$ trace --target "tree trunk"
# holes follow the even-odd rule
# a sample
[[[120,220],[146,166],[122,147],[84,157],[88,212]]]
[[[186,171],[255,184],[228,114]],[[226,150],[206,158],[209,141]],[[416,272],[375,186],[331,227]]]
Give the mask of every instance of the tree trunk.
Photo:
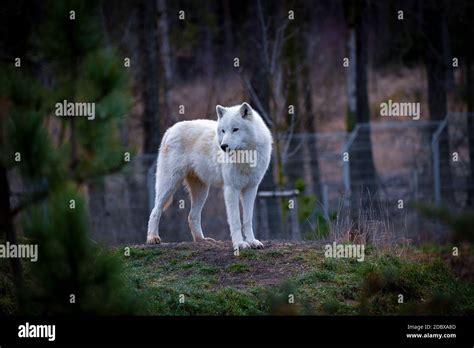
[[[438,1],[425,4],[425,20],[424,27],[426,39],[425,48],[426,53],[425,58],[428,83],[428,99],[430,119],[434,121],[442,121],[447,115],[447,66],[445,50],[447,46],[446,40],[448,36],[446,18],[444,11],[443,1]],[[449,138],[448,129],[446,128],[441,134],[439,139],[440,173],[441,196],[443,200],[450,201],[453,197],[451,186],[452,184],[450,164],[451,160],[449,145]]]
[[[234,53],[234,44],[232,26],[232,20],[230,4],[230,0],[223,0],[224,23],[224,34],[225,40],[226,54],[228,58],[232,58]]]
[[[302,122],[304,131],[308,134],[303,145],[309,153],[310,157],[303,160],[310,166],[307,170],[307,175],[310,181],[308,187],[310,192],[316,195],[317,199],[321,201],[322,197],[319,163],[318,154],[319,156],[316,135],[315,115],[314,113],[312,99],[312,88],[310,74],[309,56],[304,61],[301,72],[302,84],[304,86],[303,93],[303,113],[304,113]]]
[[[303,161],[302,157],[297,155],[289,157],[288,154],[293,154],[297,149],[301,140],[297,135],[301,128],[301,120],[303,113],[299,106],[299,101],[298,68],[302,62],[301,32],[301,28],[291,26],[286,30],[295,32],[296,35],[289,36],[284,45],[282,63],[284,74],[284,84],[286,91],[286,98],[284,106],[285,126],[288,131],[289,136],[283,141],[287,143],[286,146],[288,153],[284,153],[284,169],[286,186],[294,188],[297,180],[304,180],[304,171],[300,170]],[[292,115],[288,107],[293,106],[294,113]]]
[[[252,106],[261,114],[267,114],[270,118],[270,85],[268,73],[269,69],[266,50],[268,42],[266,36],[265,28],[258,19],[249,22],[247,28],[249,36],[245,66],[250,78],[250,83],[256,95],[251,95],[250,102]],[[268,226],[268,235],[272,238],[282,237],[281,224],[282,226],[280,201],[277,199],[270,198],[266,200],[261,200],[266,202],[266,206],[267,216],[259,216],[259,219],[266,219],[266,221],[259,221],[259,226]],[[274,171],[275,145],[273,151],[273,157],[268,169],[259,187],[260,191],[273,191],[277,189],[276,181],[274,175]],[[250,15],[254,17],[260,15],[264,17],[266,13],[262,7],[266,4],[255,1],[250,8]]]
[[[143,60],[144,64],[142,74],[142,79],[144,87],[144,153],[155,153],[158,151],[160,135],[159,132],[159,120],[158,116],[159,110],[159,68],[157,38],[156,16],[157,14],[155,1],[148,1],[144,0],[142,7],[142,16],[143,20],[142,25],[143,53],[144,55]]]
[[[471,179],[468,185],[469,185],[468,189],[467,206],[474,207],[474,87],[473,85],[474,81],[472,65],[472,59],[469,54],[466,59],[465,74],[466,72],[466,96],[467,112],[469,113],[467,117],[467,130],[469,146],[470,175]]]
[[[357,101],[357,93],[356,95],[357,87],[357,69],[356,30],[353,28],[348,28],[348,39],[346,48],[348,53],[349,65],[347,68],[347,111],[346,122],[347,130],[351,132],[355,126],[356,121]]]
[[[352,202],[357,204],[361,201],[364,205],[366,194],[373,196],[376,192],[376,180],[375,167],[373,161],[372,146],[370,134],[370,117],[367,84],[368,48],[368,24],[364,14],[368,11],[367,1],[353,1],[346,4],[346,18],[348,26],[348,43],[349,57],[355,58],[355,62],[349,59],[348,86],[348,130],[351,130],[355,123],[363,123],[368,124],[359,129],[358,134],[349,150],[350,184]]]
[[[163,90],[164,88],[163,98],[164,96],[163,105],[163,110],[162,112],[164,120],[163,125],[165,129],[169,128],[176,120],[171,105],[171,94],[173,78],[172,62],[169,35],[168,17],[166,0],[157,0],[157,6],[159,14],[158,18],[159,36],[159,47],[161,54],[161,60],[163,65],[164,79]]]
[[[204,19],[203,23],[204,31],[204,52],[205,62],[204,60],[206,78],[208,79],[208,83],[213,83],[213,79],[215,71],[214,50],[213,38],[214,20],[214,4],[210,1],[206,1],[203,7],[204,11],[203,17]]]

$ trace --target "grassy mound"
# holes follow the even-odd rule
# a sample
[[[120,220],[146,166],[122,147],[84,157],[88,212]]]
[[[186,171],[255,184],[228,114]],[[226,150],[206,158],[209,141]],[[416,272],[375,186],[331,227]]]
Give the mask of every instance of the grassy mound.
[[[325,257],[323,245],[316,243],[267,243],[264,250],[246,250],[237,257],[233,255],[230,243],[219,242],[200,246],[192,243],[166,244],[154,247],[138,246],[130,249],[130,256],[124,256],[126,275],[144,302],[142,314],[163,315],[252,315],[275,314],[332,314],[349,315],[366,314],[383,315],[406,314],[474,314],[474,284],[472,279],[464,279],[451,265],[454,258],[461,258],[469,252],[463,250],[459,256],[451,256],[449,249],[426,252],[416,249],[408,249],[398,256],[380,253],[369,249],[363,262],[352,259],[334,259]]]

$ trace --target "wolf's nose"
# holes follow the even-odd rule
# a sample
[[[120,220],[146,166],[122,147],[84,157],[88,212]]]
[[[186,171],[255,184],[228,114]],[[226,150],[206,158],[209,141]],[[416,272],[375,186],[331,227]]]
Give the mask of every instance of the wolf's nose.
[[[221,147],[221,149],[225,152],[226,152],[229,146],[226,144],[222,144]]]

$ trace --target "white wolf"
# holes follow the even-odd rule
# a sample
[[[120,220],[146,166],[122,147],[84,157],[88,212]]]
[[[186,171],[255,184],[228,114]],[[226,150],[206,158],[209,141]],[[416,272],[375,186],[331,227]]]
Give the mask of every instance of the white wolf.
[[[213,240],[204,236],[201,227],[201,211],[208,195],[210,185],[223,187],[228,222],[234,249],[262,248],[263,244],[255,238],[252,226],[254,203],[258,187],[269,165],[272,148],[272,135],[259,114],[245,102],[241,105],[229,107],[215,106],[219,121],[205,120],[182,121],[177,123],[167,130],[163,137],[158,156],[156,175],[156,189],[155,204],[149,219],[148,228],[147,243],[156,244],[161,242],[159,235],[159,220],[164,210],[171,204],[173,195],[183,180],[190,194],[191,206],[188,221],[194,241]],[[230,157],[237,152],[251,153],[255,159],[252,163],[242,163]],[[239,196],[243,207],[243,225],[240,218]]]

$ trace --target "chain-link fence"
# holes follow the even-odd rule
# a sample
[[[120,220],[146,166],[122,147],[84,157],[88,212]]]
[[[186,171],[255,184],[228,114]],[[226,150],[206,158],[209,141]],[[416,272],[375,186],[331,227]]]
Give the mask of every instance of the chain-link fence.
[[[420,224],[419,216],[414,206],[416,202],[434,202],[433,177],[433,157],[430,145],[433,134],[439,126],[439,122],[423,121],[396,121],[376,124],[358,124],[349,137],[342,150],[345,194],[345,206],[349,205],[352,209],[346,210],[354,217],[355,223],[354,229],[362,230],[368,228],[364,226],[358,226],[360,217],[369,214],[372,218],[366,223],[373,224],[374,220],[385,222],[384,234],[389,234],[395,239],[405,238],[418,241],[422,239],[432,238],[427,235],[433,233],[433,226],[428,226],[427,222]],[[436,234],[442,233],[438,230]]]
[[[474,178],[470,175],[474,174],[474,113],[449,113],[445,120],[441,122],[432,138],[432,144],[433,160],[435,164],[433,175],[434,186],[433,187],[436,204],[448,205],[455,208],[461,209],[469,206],[473,206],[474,196]]]
[[[421,202],[449,205],[451,209],[463,209],[472,202],[474,188],[468,138],[473,136],[473,114],[452,113],[443,121],[398,121],[357,125],[351,133],[296,134],[275,137],[275,157],[274,166],[275,190],[261,190],[256,201],[254,222],[257,239],[295,239],[324,238],[333,227],[338,225],[343,233],[361,232],[361,220],[377,229],[389,230],[396,237],[419,241],[445,237],[445,231],[440,225],[420,217],[412,203]],[[139,155],[134,158],[122,173],[109,176],[102,183],[89,187],[91,217],[95,238],[111,244],[130,243],[141,243],[145,241],[148,218],[154,199],[154,178],[156,155]],[[179,241],[192,240],[187,221],[190,205],[186,192],[181,188],[175,195],[173,203],[163,215],[160,225],[160,233],[164,241]],[[202,213],[203,234],[218,239],[230,239],[222,190],[212,187]],[[354,221],[343,226],[340,222],[343,218]]]

